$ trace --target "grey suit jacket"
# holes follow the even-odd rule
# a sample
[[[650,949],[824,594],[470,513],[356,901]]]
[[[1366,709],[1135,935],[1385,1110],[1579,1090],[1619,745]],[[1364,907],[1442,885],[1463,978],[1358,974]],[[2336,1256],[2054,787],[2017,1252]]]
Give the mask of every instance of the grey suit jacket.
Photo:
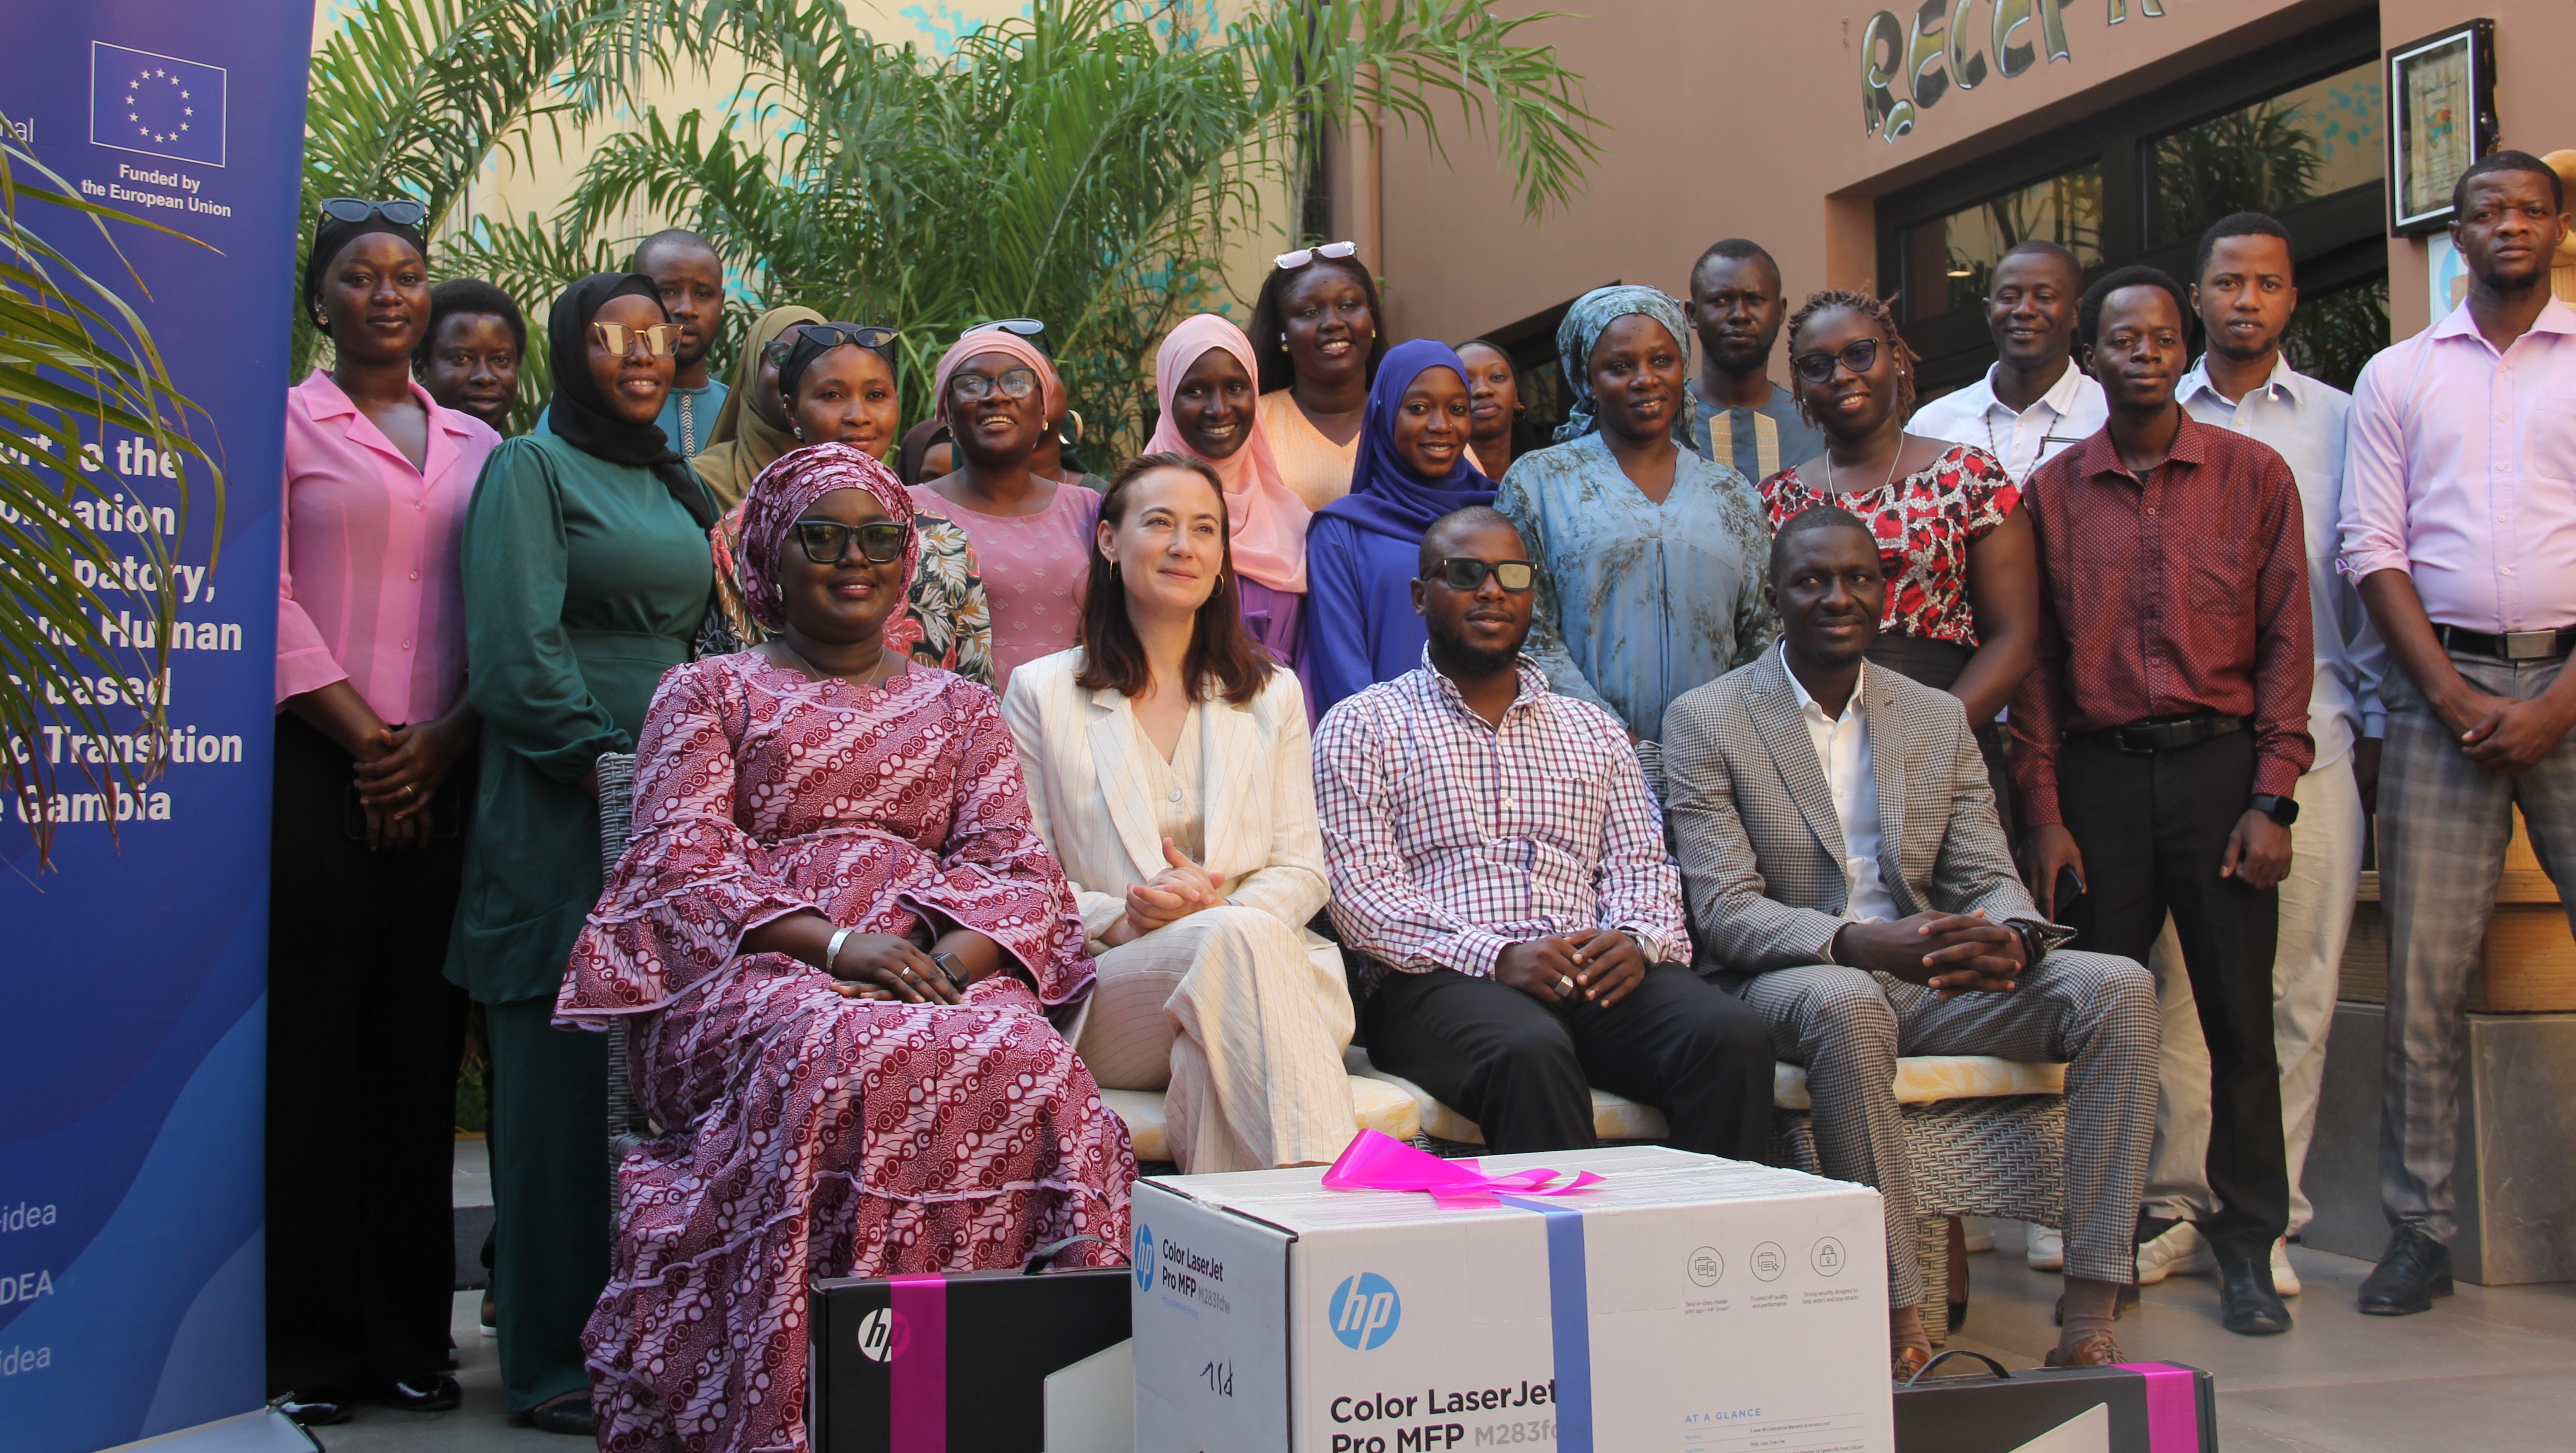
[[[1846,905],[1843,838],[1828,786],[1780,653],[1774,648],[1755,662],[1684,694],[1666,712],[1663,737],[1666,818],[1685,884],[1701,973],[1757,973],[1821,962]],[[1983,911],[1996,923],[2043,923],[2015,869],[1996,816],[1985,765],[1958,700],[1873,664],[1864,671],[1858,705],[1867,726],[1881,816],[1880,875],[1902,913]],[[2052,926],[2044,936],[2052,946],[2072,933]]]

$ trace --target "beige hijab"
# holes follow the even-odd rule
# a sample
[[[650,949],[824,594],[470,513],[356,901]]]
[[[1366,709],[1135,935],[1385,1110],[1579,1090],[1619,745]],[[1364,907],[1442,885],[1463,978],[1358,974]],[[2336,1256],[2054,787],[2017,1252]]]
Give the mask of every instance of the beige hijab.
[[[728,382],[728,391],[713,426],[707,446],[689,462],[718,501],[720,510],[728,512],[743,500],[757,474],[797,444],[792,434],[772,427],[751,404],[757,386],[760,355],[792,326],[829,321],[820,312],[801,306],[785,306],[761,314],[748,331]]]

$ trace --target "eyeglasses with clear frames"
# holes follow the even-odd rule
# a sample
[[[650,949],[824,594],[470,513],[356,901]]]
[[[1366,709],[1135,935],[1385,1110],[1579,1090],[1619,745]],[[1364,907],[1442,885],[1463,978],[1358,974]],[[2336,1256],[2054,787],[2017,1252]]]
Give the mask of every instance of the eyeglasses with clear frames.
[[[1039,379],[1035,370],[1023,366],[1007,369],[997,377],[989,378],[978,373],[960,372],[952,377],[949,388],[952,397],[963,402],[977,402],[997,391],[1005,397],[1016,400],[1027,398],[1038,391]]]

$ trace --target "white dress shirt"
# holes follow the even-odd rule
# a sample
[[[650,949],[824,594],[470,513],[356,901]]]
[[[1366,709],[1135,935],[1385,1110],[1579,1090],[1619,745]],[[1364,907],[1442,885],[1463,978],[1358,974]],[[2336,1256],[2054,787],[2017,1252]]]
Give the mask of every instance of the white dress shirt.
[[[2027,409],[2017,413],[1995,396],[1994,377],[2001,364],[1993,365],[1979,381],[1919,406],[1907,424],[1909,432],[1987,450],[2002,462],[2016,483],[2024,481],[2042,463],[2107,426],[2107,399],[2100,384],[2070,362],[2056,382]]]
[[[2379,686],[2390,659],[2353,585],[2338,569],[2341,546],[2339,526],[2350,396],[2279,361],[2265,384],[2232,402],[2209,381],[2205,354],[2180,381],[2177,398],[2194,419],[2250,437],[2275,449],[2292,468],[2301,495],[2316,656],[2308,721],[2316,748],[2312,773],[2341,761],[2357,737],[2383,737],[2385,717]]]
[[[1902,916],[1882,878],[1878,861],[1882,828],[1866,719],[1858,707],[1863,687],[1859,678],[1839,718],[1829,718],[1819,703],[1814,700],[1787,661],[1784,646],[1781,661],[1800,706],[1800,713],[1828,784],[1843,839],[1842,869],[1846,884],[1845,917],[1856,922],[1892,922]]]

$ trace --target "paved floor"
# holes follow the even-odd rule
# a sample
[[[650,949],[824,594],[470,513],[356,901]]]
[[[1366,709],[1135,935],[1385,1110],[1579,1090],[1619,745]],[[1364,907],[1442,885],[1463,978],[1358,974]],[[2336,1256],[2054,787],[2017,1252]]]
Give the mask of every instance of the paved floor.
[[[2511,1450],[2569,1447],[2576,1424],[2576,1284],[2491,1289],[2465,1285],[2428,1315],[2394,1319],[2363,1318],[2353,1311],[2353,1297],[2368,1264],[2295,1247],[2291,1253],[2307,1290],[2290,1304],[2300,1326],[2280,1338],[2236,1338],[2218,1327],[2216,1285],[2208,1276],[2176,1277],[2152,1288],[2116,1328],[2130,1357],[2190,1363],[2217,1376],[2221,1443],[2227,1453],[2418,1453],[2424,1449]],[[454,1306],[465,1406],[445,1415],[408,1415],[367,1407],[349,1424],[317,1431],[330,1453],[479,1453],[483,1450],[571,1453],[586,1445],[519,1426],[502,1413],[494,1342],[476,1334],[477,1292],[461,1292]],[[2024,1267],[2013,1227],[2005,1226],[1996,1252],[1971,1258],[1973,1287],[1970,1317],[1951,1345],[1982,1351],[2013,1368],[2035,1366],[2057,1336],[2049,1318],[2060,1279]],[[460,1145],[459,1204],[488,1202],[479,1145]]]

